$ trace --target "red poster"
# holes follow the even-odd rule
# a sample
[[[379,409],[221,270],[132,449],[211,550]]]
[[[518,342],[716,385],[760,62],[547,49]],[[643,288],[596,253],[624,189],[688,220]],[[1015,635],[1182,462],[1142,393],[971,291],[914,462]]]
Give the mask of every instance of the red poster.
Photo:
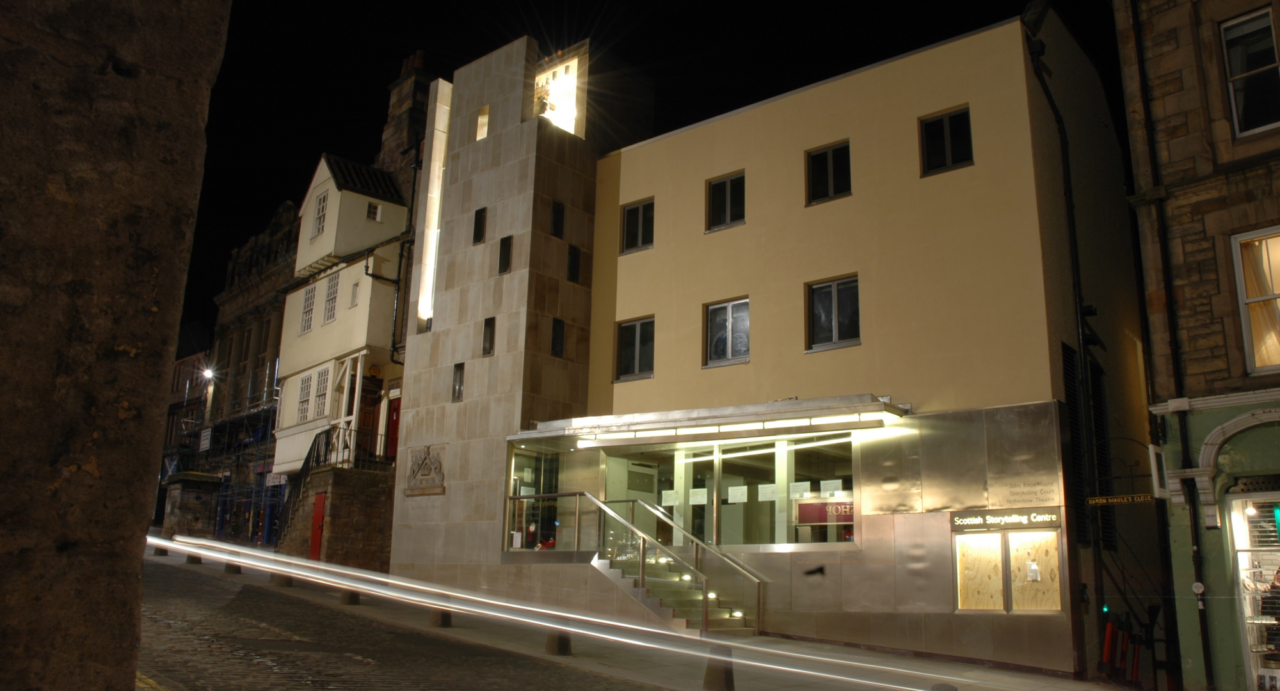
[[[854,506],[852,502],[832,502],[830,503],[804,503],[798,505],[799,512],[798,523],[803,524],[849,524],[853,523],[854,511]]]

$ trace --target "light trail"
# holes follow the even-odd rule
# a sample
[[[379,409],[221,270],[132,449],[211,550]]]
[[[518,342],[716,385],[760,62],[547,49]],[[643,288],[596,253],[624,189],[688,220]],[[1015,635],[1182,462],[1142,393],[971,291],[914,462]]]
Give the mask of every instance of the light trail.
[[[410,604],[535,625],[615,642],[703,658],[713,658],[770,670],[793,673],[904,691],[930,691],[931,687],[902,685],[842,674],[836,674],[744,657],[720,654],[714,648],[727,648],[759,656],[774,656],[799,661],[865,669],[995,688],[1015,688],[984,680],[924,672],[905,668],[780,650],[728,640],[696,638],[671,631],[537,607],[511,600],[374,572],[284,555],[249,547],[232,546],[212,540],[182,536],[170,540],[148,535],[149,545],[291,576],[345,590],[372,595]]]

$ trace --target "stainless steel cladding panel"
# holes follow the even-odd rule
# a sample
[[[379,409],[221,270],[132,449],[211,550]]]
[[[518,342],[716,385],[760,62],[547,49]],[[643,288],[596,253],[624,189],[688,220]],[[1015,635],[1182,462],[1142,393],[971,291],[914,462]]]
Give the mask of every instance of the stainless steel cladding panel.
[[[896,606],[893,592],[896,575],[894,516],[890,515],[865,516],[862,522],[862,550],[842,552],[843,609],[847,611],[868,612],[892,612]]]
[[[920,445],[917,422],[911,418],[901,424],[912,432],[904,436],[865,442],[860,445],[862,490],[861,495],[861,511],[863,515],[898,513],[913,513],[921,511],[921,482]]]
[[[954,612],[951,535],[947,513],[899,514],[894,516],[895,546],[895,604],[897,612]]]
[[[1062,501],[1060,482],[1061,453],[1057,438],[1055,407],[1054,403],[1044,403],[984,410],[988,458],[989,508],[1039,507],[1060,505]]]
[[[915,422],[919,425],[923,508],[924,512],[941,511],[952,511],[987,507],[987,447],[983,411],[977,410],[918,417]]]

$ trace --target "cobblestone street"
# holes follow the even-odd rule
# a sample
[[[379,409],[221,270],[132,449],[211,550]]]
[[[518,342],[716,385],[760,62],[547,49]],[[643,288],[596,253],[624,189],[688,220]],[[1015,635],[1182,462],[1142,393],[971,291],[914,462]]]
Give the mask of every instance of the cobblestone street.
[[[145,563],[142,635],[137,688],[176,691],[206,689],[225,691],[268,689],[543,689],[640,691],[655,688],[527,656],[397,627],[313,604],[278,592],[257,575],[228,578],[149,560]]]

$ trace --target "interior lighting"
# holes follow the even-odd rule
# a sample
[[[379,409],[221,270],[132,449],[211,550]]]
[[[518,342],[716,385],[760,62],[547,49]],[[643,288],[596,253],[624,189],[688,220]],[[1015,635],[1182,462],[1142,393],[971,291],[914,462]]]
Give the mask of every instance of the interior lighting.
[[[785,427],[793,427],[810,426],[810,419],[805,418],[803,419],[776,420],[765,422],[763,426],[767,429],[773,429]]]
[[[637,431],[634,435],[638,438],[676,436],[676,429],[662,429],[660,430],[647,430]]]
[[[1257,515],[1257,509],[1250,503],[1245,509],[1245,514],[1250,516]]]
[[[751,423],[744,423],[725,425],[720,425],[720,432],[728,432],[747,431],[760,430],[764,428],[764,423],[760,422],[753,422]]]
[[[691,579],[691,575],[687,574],[683,574],[681,578],[682,581],[690,581]]]
[[[717,433],[720,429],[716,426],[704,426],[700,427],[677,428],[677,435],[711,434]]]
[[[708,599],[716,599],[718,595],[714,592],[710,592],[706,595]]]
[[[811,419],[811,423],[814,425],[835,424],[855,422],[859,421],[859,414],[849,414],[845,415],[840,415],[816,418]]]
[[[744,614],[741,610],[736,610],[731,614],[735,618],[741,618],[745,615]]]

